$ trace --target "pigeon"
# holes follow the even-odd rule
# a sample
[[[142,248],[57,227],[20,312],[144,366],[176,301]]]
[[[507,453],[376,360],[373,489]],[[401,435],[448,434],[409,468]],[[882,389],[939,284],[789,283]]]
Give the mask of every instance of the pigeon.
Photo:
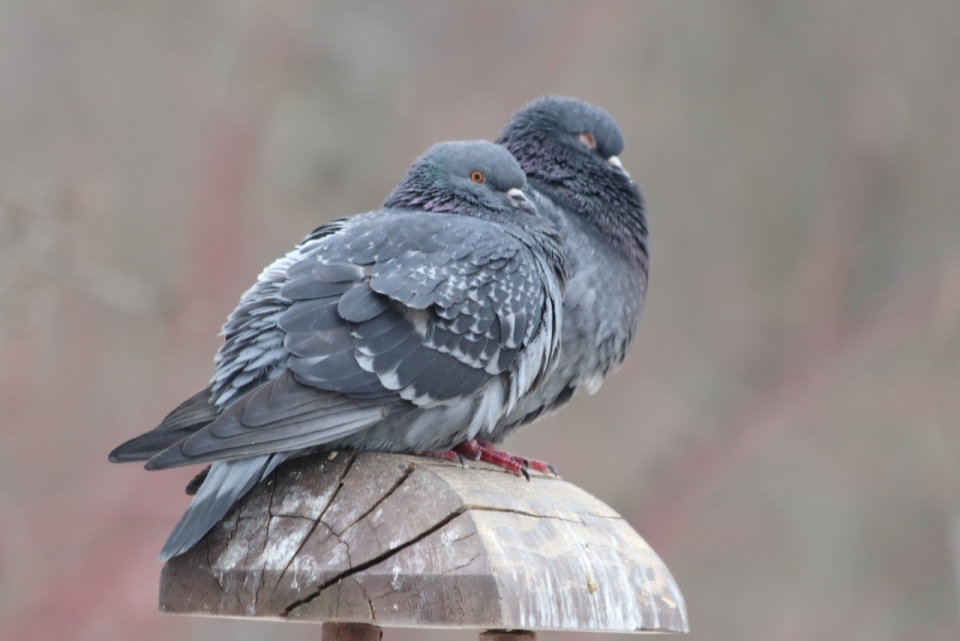
[[[190,484],[195,496],[159,554],[163,562],[190,549],[257,483],[284,461],[313,451],[346,450],[442,454],[464,443],[487,438],[506,416],[544,382],[558,360],[563,293],[568,270],[559,234],[521,191],[527,179],[507,149],[485,141],[439,143],[419,157],[379,210],[339,219],[318,228],[287,254],[268,266],[226,321],[210,385],[172,411],[158,427],[117,447],[110,455],[111,462],[147,461],[145,468],[155,470],[198,463],[213,464]]]
[[[611,116],[601,108],[569,97],[542,97],[521,108],[505,126],[496,142],[510,151],[528,176],[525,191],[542,215],[554,223],[562,235],[570,271],[563,303],[560,361],[549,377],[502,419],[485,445],[490,451],[517,428],[563,407],[581,387],[594,394],[610,371],[623,361],[633,342],[640,319],[647,286],[649,262],[647,220],[642,193],[618,160],[624,146],[623,134]]]
[[[593,395],[613,368],[621,364],[632,345],[639,324],[647,286],[649,263],[647,219],[642,194],[618,158],[624,147],[623,135],[613,118],[601,108],[579,100],[562,97],[542,97],[519,109],[505,126],[496,142],[509,150],[527,174],[526,193],[542,215],[552,221],[562,235],[570,273],[564,296],[560,359],[551,375],[502,419],[487,438],[458,445],[455,453],[490,462],[514,471],[530,469],[557,474],[554,467],[544,462],[516,456],[497,447],[516,429],[561,409],[581,386]]]

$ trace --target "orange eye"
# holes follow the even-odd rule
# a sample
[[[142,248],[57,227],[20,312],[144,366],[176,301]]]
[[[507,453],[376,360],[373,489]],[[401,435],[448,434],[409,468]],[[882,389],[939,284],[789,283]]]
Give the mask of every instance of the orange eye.
[[[473,182],[477,183],[481,183],[484,181],[484,177],[483,173],[477,170],[475,170],[470,173],[470,178]]]
[[[584,132],[579,134],[579,138],[582,143],[587,147],[592,150],[596,150],[596,142],[595,138],[592,133],[588,132]]]

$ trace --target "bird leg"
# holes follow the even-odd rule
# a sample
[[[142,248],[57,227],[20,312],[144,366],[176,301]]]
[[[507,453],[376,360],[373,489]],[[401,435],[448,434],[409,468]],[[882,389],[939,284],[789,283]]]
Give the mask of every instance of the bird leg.
[[[486,441],[469,440],[454,447],[451,451],[471,460],[480,460],[504,468],[518,476],[523,475],[529,480],[528,468],[541,473],[551,473],[558,476],[555,468],[551,465],[542,461],[520,457],[498,449],[493,443]]]

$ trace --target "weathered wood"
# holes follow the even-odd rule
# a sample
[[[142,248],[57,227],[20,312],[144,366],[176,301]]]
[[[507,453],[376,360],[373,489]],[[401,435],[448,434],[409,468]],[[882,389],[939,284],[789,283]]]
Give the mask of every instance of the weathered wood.
[[[322,624],[321,633],[321,641],[381,641],[382,637],[382,630],[379,626],[361,623],[344,623],[328,622]]]
[[[187,553],[169,561],[162,572],[160,610],[172,613],[363,623],[385,626],[426,626],[486,629],[540,629],[686,632],[688,627],[683,599],[667,568],[629,524],[609,507],[577,487],[553,477],[534,475],[530,482],[485,464],[471,463],[465,468],[443,460],[401,455],[345,452],[299,458],[281,467],[272,478],[256,487],[204,540]]]
[[[534,631],[518,630],[490,630],[480,633],[480,641],[536,641],[536,635]]]

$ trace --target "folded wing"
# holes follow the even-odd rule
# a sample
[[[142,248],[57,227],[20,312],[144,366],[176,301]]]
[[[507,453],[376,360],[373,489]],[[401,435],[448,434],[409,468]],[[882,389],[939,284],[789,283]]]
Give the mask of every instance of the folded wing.
[[[554,274],[518,235],[476,218],[419,212],[374,212],[321,227],[292,253],[269,269],[270,295],[244,300],[224,329],[231,331],[218,359],[213,390],[221,396],[235,394],[216,420],[152,458],[146,467],[153,469],[315,447],[364,430],[395,414],[460,403],[472,403],[491,386],[502,387],[503,413],[553,366],[559,342],[560,289]],[[243,314],[244,322],[231,324],[237,314]]]

